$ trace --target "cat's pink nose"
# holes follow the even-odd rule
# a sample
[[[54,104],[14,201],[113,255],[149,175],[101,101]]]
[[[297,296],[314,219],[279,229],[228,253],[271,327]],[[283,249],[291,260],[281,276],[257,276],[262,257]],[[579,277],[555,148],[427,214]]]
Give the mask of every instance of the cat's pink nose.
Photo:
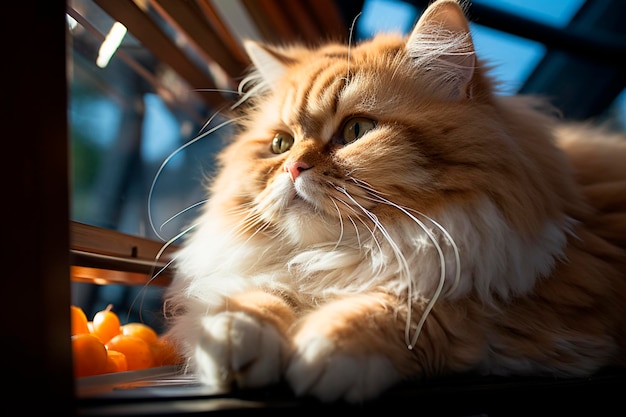
[[[299,161],[295,161],[297,162],[288,162],[284,167],[284,171],[289,173],[292,181],[295,181],[298,176],[304,171],[311,168],[307,163]]]

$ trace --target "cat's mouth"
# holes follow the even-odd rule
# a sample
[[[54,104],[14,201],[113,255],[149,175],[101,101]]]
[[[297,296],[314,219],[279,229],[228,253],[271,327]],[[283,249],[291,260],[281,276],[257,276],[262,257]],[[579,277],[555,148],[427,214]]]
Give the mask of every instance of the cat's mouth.
[[[312,192],[311,187],[303,184],[302,179],[293,182],[293,184],[290,205],[294,205],[305,204],[309,206],[317,207],[320,200],[319,196],[315,195],[319,192]]]
[[[269,216],[292,213],[298,216],[314,216],[321,215],[327,219],[341,217],[368,216],[369,212],[377,205],[372,198],[368,198],[368,192],[362,187],[351,186],[324,178],[316,177],[311,171],[301,172],[294,180],[288,172],[284,172],[268,190],[269,194],[263,199],[259,201],[259,207],[260,212],[270,210],[266,212]]]
[[[258,208],[260,212],[275,213],[285,212],[290,210],[304,208],[308,210],[317,206],[316,201],[320,199],[313,186],[304,182],[302,178],[298,178],[293,182],[288,173],[283,173],[274,183],[267,187],[265,191],[260,194],[256,200]]]
[[[321,185],[315,182],[313,178],[309,175],[301,175],[293,180],[289,178],[290,188],[289,186],[288,208],[298,210],[305,209],[309,212],[313,211],[317,213],[322,212],[327,213],[329,208],[327,207],[329,198],[328,191]]]
[[[317,213],[323,213],[332,217],[341,216],[347,210],[353,214],[364,213],[370,210],[376,205],[364,198],[361,192],[350,191],[345,185],[339,185],[333,182],[326,181],[322,184],[316,182],[308,178],[300,177],[293,181],[293,193],[289,204],[293,207],[305,207],[310,210],[312,209]]]

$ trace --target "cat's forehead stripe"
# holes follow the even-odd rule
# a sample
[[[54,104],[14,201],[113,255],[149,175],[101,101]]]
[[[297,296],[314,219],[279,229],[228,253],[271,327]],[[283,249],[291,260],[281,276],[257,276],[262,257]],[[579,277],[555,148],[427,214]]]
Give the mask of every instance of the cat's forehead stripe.
[[[308,73],[296,78],[286,94],[283,103],[281,114],[282,119],[285,124],[293,128],[300,127],[308,134],[318,136],[319,139],[329,140],[336,128],[334,118],[337,112],[342,92],[346,84],[346,79],[342,76],[347,70],[347,63],[342,60],[332,59],[319,63],[317,67],[305,68]],[[305,75],[308,82],[303,82]]]
[[[293,80],[283,103],[282,112],[281,116],[284,123],[290,126],[303,125],[302,115],[303,117],[303,112],[294,111],[294,109],[306,109],[312,87],[310,82],[303,82],[306,78],[302,76]],[[307,75],[309,80],[315,81],[324,70],[324,67],[319,67]]]

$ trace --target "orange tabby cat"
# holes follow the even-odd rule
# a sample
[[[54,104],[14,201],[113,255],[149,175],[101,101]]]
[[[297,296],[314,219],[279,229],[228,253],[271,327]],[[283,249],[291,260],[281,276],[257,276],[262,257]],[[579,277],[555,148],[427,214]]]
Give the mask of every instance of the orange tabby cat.
[[[608,365],[626,365],[626,141],[621,137],[593,138],[599,134],[586,127],[560,127],[537,98],[498,95],[474,49],[465,15],[456,0],[440,0],[429,6],[408,38],[383,34],[352,47],[331,43],[312,50],[301,46],[271,47],[249,42],[245,46],[257,70],[243,83],[248,87],[240,133],[220,156],[220,173],[211,184],[209,203],[175,259],[177,274],[165,297],[171,334],[179,343],[191,369],[201,381],[219,387],[259,387],[285,380],[297,395],[356,402],[372,399],[401,381],[471,371],[500,375],[586,376]]]

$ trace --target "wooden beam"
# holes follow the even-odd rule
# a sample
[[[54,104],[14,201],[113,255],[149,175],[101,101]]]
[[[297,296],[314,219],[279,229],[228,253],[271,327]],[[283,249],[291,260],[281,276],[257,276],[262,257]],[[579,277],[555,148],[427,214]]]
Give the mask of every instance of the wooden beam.
[[[113,283],[132,285],[152,283],[158,285],[167,285],[171,282],[172,270],[169,265],[174,253],[179,248],[175,245],[167,246],[162,242],[136,236],[77,222],[70,222],[70,242],[71,280],[83,282],[87,281],[98,284]]]
[[[237,36],[229,30],[227,26],[220,16],[216,9],[210,0],[196,0],[197,5],[204,15],[205,18],[218,35],[227,46],[230,51],[239,62],[245,63],[246,66],[250,65],[250,60],[239,41]],[[238,74],[239,77],[242,74]]]
[[[291,41],[297,38],[297,30],[291,21],[286,11],[274,0],[243,0],[244,5],[254,20],[263,36],[270,42],[282,43]]]
[[[205,72],[200,70],[139,6],[132,0],[118,0],[114,1],[104,0],[95,0],[93,1],[115,20],[125,25],[131,34],[160,60],[168,65],[182,77],[192,89],[204,90],[217,88],[214,82]],[[225,100],[219,95],[213,94],[204,94],[200,96],[213,108],[218,108],[222,106]]]
[[[240,77],[248,64],[246,59],[241,60],[242,56],[238,48],[234,49],[229,39],[219,35],[204,17],[204,12],[193,2],[177,0],[151,0],[151,3],[155,8],[172,26],[185,35],[189,43],[208,61],[214,61],[232,78]]]

